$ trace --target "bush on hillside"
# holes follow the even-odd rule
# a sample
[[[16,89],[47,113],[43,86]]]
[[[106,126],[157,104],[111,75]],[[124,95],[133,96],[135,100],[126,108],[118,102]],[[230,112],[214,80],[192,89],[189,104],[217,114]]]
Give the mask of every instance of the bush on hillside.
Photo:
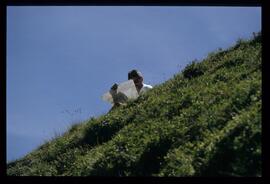
[[[184,78],[190,79],[196,77],[200,76],[204,74],[204,70],[205,70],[203,66],[199,63],[196,63],[196,60],[195,60],[191,62],[192,63],[188,65],[183,72]]]

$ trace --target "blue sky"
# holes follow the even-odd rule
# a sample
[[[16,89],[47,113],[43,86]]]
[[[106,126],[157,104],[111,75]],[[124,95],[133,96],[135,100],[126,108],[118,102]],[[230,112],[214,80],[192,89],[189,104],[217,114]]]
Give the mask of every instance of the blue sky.
[[[184,68],[192,60],[205,58],[209,52],[213,51],[220,47],[225,49],[233,45],[238,38],[250,38],[253,32],[261,31],[261,8],[257,7],[152,7],[145,6],[123,7],[114,6],[110,7],[52,6],[24,6],[20,7],[9,6],[7,10],[7,161],[19,159],[56,134],[64,133],[71,124],[85,120],[92,116],[96,117],[107,112],[110,108],[110,104],[102,101],[101,97],[110,87],[115,82],[119,83],[127,80],[127,72],[133,69],[139,69],[144,76],[144,83],[154,85],[162,83]]]

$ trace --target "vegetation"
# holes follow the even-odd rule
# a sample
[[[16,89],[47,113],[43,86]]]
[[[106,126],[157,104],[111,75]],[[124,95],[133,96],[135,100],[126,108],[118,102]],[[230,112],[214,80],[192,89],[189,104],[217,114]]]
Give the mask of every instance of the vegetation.
[[[7,164],[7,174],[18,176],[53,176],[57,175],[66,176],[86,176],[90,175],[109,176],[261,176],[261,58],[261,36],[259,32],[253,39],[238,41],[236,45],[224,51],[220,49],[210,54],[201,62],[193,62],[182,71],[166,82],[156,86],[150,91],[135,100],[130,102],[124,107],[120,107],[106,114],[75,125],[62,135],[44,144],[23,158]]]

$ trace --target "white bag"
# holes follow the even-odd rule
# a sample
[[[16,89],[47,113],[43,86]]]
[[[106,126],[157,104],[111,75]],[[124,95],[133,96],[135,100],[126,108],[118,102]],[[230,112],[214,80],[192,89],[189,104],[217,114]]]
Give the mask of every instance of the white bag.
[[[134,80],[130,80],[126,81],[118,85],[116,96],[118,95],[119,97],[123,97],[123,93],[125,97],[125,98],[130,99],[134,99],[138,98],[139,95],[137,91],[136,87],[133,81]],[[113,103],[113,99],[111,94],[112,93],[109,92],[105,93],[102,97],[102,98],[104,101],[108,101],[109,103]]]

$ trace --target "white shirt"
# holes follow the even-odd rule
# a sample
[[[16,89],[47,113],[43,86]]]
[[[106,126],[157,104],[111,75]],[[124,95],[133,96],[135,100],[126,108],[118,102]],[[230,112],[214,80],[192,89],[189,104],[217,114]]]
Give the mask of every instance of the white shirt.
[[[143,87],[141,89],[139,93],[139,95],[144,93],[149,90],[153,88],[151,85],[148,85],[143,83]]]

